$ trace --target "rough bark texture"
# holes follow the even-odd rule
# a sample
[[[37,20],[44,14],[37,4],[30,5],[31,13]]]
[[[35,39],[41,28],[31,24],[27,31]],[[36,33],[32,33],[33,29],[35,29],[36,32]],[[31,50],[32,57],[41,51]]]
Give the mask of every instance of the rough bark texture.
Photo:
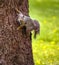
[[[12,8],[15,7],[16,7],[26,15],[28,15],[28,11],[29,13],[28,8],[28,0],[0,0],[0,65],[34,65],[33,60],[32,52],[32,48],[30,36],[27,32],[27,35],[23,35],[22,32],[22,30],[17,30],[18,24],[16,22],[16,13],[14,9]]]

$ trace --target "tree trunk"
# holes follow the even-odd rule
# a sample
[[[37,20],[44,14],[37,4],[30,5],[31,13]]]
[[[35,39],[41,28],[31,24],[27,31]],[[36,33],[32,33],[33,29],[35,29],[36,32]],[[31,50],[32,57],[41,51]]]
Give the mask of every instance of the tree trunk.
[[[18,25],[16,21],[16,13],[14,9],[12,8],[14,7],[18,8],[23,14],[28,15],[29,12],[28,7],[29,9],[28,4],[28,0],[0,0],[0,65],[34,65],[32,52],[32,48],[31,41],[32,43],[31,38],[31,37],[27,32],[27,36],[25,33],[23,36],[22,29],[21,30],[17,30]]]

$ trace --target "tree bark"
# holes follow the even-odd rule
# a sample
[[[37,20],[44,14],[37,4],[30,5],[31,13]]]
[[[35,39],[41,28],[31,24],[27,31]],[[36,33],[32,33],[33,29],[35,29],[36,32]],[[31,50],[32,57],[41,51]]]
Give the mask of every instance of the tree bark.
[[[12,8],[14,7],[18,8],[22,13],[28,16],[29,16],[28,12],[29,14],[29,9],[27,8],[29,8],[28,4],[28,0],[0,0],[0,65],[34,65],[32,51],[32,46],[31,41],[32,43],[30,34],[27,33],[27,35],[25,34],[24,36],[22,33],[22,28],[21,30],[17,30],[18,25],[16,21],[16,13],[14,9]]]

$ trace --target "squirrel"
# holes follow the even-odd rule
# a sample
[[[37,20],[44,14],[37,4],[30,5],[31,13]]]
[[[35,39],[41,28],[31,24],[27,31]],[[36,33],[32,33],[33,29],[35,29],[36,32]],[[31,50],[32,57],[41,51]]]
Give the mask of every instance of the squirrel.
[[[26,28],[26,32],[30,32],[29,33],[34,30],[34,38],[36,38],[36,35],[39,34],[40,30],[40,26],[38,21],[36,20],[31,19],[30,17],[25,15],[20,11],[16,8],[15,11],[16,9],[17,15],[17,22],[19,25],[20,26],[16,29],[18,30],[22,28],[24,25]]]

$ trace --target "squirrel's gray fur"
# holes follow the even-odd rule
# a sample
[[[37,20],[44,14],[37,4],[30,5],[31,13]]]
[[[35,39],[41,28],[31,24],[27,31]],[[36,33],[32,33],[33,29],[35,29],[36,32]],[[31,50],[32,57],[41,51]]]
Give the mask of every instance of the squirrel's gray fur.
[[[26,31],[28,32],[32,32],[30,31],[34,30],[34,38],[36,38],[36,36],[40,31],[40,26],[38,21],[37,20],[33,20],[28,16],[25,15],[19,11],[19,13],[17,13],[17,20],[20,25],[21,28],[21,24],[22,25],[26,26]]]

